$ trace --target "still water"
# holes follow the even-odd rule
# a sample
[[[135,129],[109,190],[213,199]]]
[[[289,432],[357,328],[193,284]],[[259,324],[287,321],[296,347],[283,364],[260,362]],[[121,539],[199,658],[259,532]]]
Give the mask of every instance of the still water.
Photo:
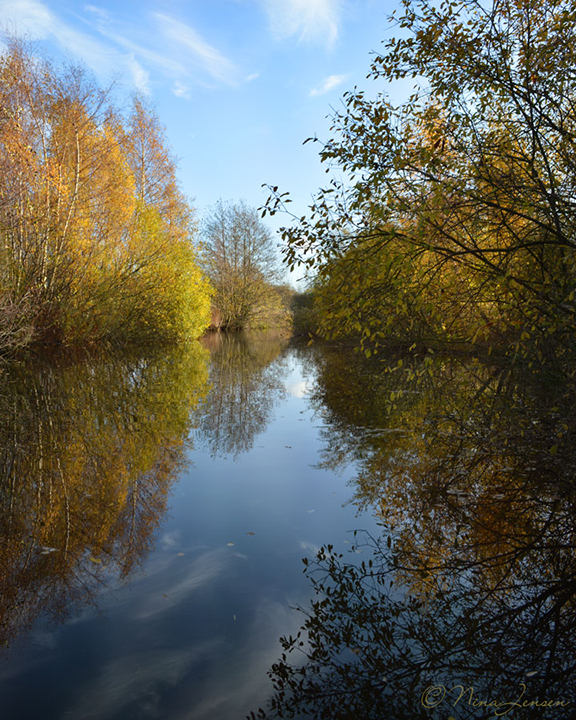
[[[396,357],[367,361],[340,348],[291,346],[282,338],[213,335],[203,343],[156,355],[48,361],[6,368],[0,405],[0,572],[0,719],[176,720],[286,717],[343,720],[510,718],[576,718],[576,632],[576,394],[573,380],[428,353],[412,359]]]
[[[301,562],[326,541],[350,548],[352,528],[375,525],[369,516],[361,520],[350,500],[351,463],[334,472],[317,467],[326,423],[311,405],[309,393],[316,379],[311,353],[290,349],[278,338],[249,339],[214,336],[204,345],[162,356],[45,363],[11,370],[2,415],[2,621],[4,650],[0,672],[2,719],[240,718],[264,703],[273,690],[266,673],[279,655],[279,635],[295,632],[302,618],[290,607],[307,602],[311,592]]]

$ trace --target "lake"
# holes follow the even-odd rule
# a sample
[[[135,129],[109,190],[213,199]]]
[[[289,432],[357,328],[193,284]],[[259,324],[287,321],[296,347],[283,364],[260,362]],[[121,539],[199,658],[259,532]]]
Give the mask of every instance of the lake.
[[[0,409],[1,518],[0,699],[3,719],[225,719],[249,717],[372,718],[576,717],[574,688],[576,455],[573,383],[466,359],[425,354],[411,361],[396,356],[370,362],[343,348],[292,345],[280,336],[213,334],[200,343],[162,353],[37,361],[6,367]]]

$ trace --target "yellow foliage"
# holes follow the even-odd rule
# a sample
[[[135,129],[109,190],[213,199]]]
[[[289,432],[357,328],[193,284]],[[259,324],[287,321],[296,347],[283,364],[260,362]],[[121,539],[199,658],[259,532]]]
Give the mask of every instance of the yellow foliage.
[[[210,287],[199,271],[192,239],[194,233],[193,214],[178,186],[175,167],[156,116],[140,101],[135,101],[130,118],[122,118],[108,102],[105,94],[77,67],[59,73],[49,64],[36,62],[22,43],[14,40],[0,60],[0,99],[7,121],[0,126],[0,224],[4,254],[0,280],[2,288],[16,299],[30,296],[35,302],[35,335],[53,338],[68,344],[99,341],[132,342],[165,341],[200,335],[209,322]]]

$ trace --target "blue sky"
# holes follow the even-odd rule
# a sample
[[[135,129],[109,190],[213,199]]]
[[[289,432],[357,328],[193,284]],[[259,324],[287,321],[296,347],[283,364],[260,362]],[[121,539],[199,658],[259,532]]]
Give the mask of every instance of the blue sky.
[[[243,200],[258,208],[266,198],[263,182],[290,192],[295,213],[303,214],[317,188],[326,182],[325,169],[318,160],[318,144],[302,144],[307,137],[329,138],[330,109],[339,107],[344,90],[375,85],[366,79],[372,54],[391,33],[387,19],[395,0],[128,0],[79,2],[72,0],[0,0],[0,21],[5,29],[35,42],[48,56],[81,61],[93,71],[102,86],[116,80],[121,94],[129,95],[134,86],[153,100],[179,164],[179,176],[185,193],[193,199],[199,215],[218,199]],[[269,222],[273,230],[287,220],[282,218]]]

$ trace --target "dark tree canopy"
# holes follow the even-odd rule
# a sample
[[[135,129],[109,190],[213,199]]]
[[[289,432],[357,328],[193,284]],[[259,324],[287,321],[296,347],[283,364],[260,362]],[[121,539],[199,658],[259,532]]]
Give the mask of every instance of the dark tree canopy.
[[[311,399],[314,410],[324,421],[322,467],[334,471],[356,461],[357,476],[352,482],[354,502],[376,514],[381,535],[358,532],[350,553],[340,553],[341,539],[335,532],[314,558],[303,560],[315,597],[302,607],[302,628],[295,636],[282,638],[277,660],[268,672],[273,685],[269,704],[254,717],[329,720],[373,719],[470,720],[499,717],[563,719],[575,717],[576,669],[572,639],[576,628],[576,531],[575,452],[576,422],[574,385],[570,379],[545,386],[539,375],[524,368],[436,356],[430,375],[430,356],[422,357],[410,367],[412,376],[424,371],[420,382],[398,372],[382,373],[378,363],[320,345],[316,353],[318,373]]]

